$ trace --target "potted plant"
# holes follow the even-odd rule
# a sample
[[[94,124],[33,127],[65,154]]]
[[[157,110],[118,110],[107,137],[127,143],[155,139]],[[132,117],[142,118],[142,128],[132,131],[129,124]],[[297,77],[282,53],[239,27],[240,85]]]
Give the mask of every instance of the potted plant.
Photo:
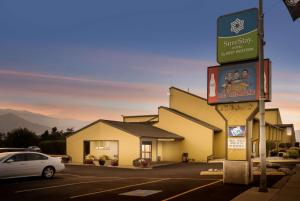
[[[95,157],[93,155],[89,154],[85,156],[84,164],[93,164],[93,162],[95,159]]]
[[[67,155],[63,155],[62,157],[62,161],[63,163],[67,163],[71,161],[71,157]]]
[[[99,160],[99,165],[101,166],[105,165],[106,161],[110,159],[109,158],[107,155],[104,155],[100,157]]]
[[[140,166],[144,168],[149,167],[151,162],[149,159],[140,159]]]
[[[117,159],[113,159],[112,161],[111,159],[111,166],[118,166],[118,160]]]
[[[100,158],[99,161],[99,165],[101,166],[105,165],[105,160],[102,158]]]

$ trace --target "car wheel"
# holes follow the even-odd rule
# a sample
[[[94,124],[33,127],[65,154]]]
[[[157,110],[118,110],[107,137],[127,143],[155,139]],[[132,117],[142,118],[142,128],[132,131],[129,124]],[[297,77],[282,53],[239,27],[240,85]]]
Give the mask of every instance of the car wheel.
[[[49,166],[47,167],[45,167],[42,174],[43,177],[48,179],[53,177],[55,172],[55,169],[53,167]]]

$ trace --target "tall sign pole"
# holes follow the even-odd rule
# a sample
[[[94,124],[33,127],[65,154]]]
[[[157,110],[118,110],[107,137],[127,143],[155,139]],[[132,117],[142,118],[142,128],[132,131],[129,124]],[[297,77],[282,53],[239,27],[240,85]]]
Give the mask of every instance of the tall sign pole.
[[[259,58],[260,80],[260,90],[259,105],[260,127],[260,164],[261,170],[260,183],[259,192],[266,192],[268,191],[267,186],[266,165],[266,147],[265,126],[265,83],[264,76],[265,78],[264,65],[264,23],[263,4],[263,0],[259,0],[258,22],[259,46]]]

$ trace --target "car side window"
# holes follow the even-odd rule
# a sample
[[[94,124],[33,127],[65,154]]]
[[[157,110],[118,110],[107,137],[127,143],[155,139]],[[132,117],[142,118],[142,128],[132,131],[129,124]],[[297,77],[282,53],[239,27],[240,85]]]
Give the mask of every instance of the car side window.
[[[16,154],[14,155],[7,160],[12,160],[14,162],[26,161],[27,160],[26,155],[27,154]]]
[[[46,160],[49,158],[45,156],[44,155],[32,153],[29,153],[27,154],[26,155],[28,161],[39,160]]]

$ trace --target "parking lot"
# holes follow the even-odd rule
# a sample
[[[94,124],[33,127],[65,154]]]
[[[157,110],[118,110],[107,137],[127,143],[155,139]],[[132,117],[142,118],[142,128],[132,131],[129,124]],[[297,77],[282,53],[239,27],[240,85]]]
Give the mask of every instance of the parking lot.
[[[85,200],[158,200],[219,200],[230,200],[252,186],[223,184],[220,176],[200,176],[200,171],[210,168],[221,168],[219,164],[177,164],[169,166],[161,167],[148,170],[140,170],[112,168],[89,166],[67,166],[63,172],[57,173],[53,179],[46,180],[38,177],[34,177],[17,179],[2,180],[0,184],[1,200],[5,201],[26,200],[46,200],[44,201],[53,200],[57,201],[62,200],[72,200],[76,201]],[[281,178],[277,176],[268,177],[269,187]],[[251,185],[257,185],[257,181],[255,183]]]

